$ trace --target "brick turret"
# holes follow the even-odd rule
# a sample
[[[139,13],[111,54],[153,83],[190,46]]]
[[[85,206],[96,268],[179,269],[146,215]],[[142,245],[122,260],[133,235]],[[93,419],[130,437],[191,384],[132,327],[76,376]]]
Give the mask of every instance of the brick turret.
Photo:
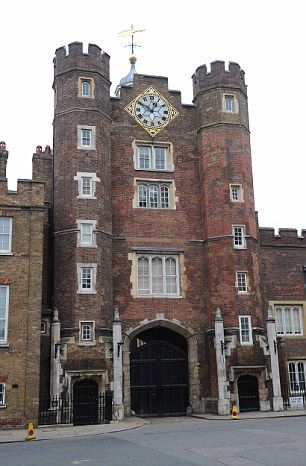
[[[218,306],[222,307],[225,326],[238,326],[238,313],[252,315],[253,325],[263,326],[263,321],[260,291],[260,276],[258,239],[253,190],[246,87],[244,80],[244,73],[236,63],[230,63],[229,70],[225,70],[224,62],[218,61],[211,64],[211,72],[207,73],[206,65],[199,67],[193,77],[194,87],[194,101],[197,107],[198,121],[198,146],[200,158],[200,169],[205,248],[208,277],[208,308],[210,313]],[[243,226],[246,237],[246,248],[235,249],[233,245],[233,225]],[[236,285],[236,275],[238,271],[247,272],[249,281],[248,292],[239,294]],[[210,314],[209,325],[213,324],[213,315]],[[236,187],[238,191],[233,194],[232,187]]]
[[[103,345],[98,344],[100,330],[110,326],[112,307],[112,268],[111,245],[112,224],[111,203],[110,116],[110,105],[109,56],[101,51],[97,45],[89,44],[88,53],[83,53],[82,43],[75,42],[69,45],[67,55],[64,47],[57,49],[54,64],[55,113],[54,122],[54,181],[55,289],[55,306],[58,310],[62,329],[61,337],[70,339],[71,344],[67,348],[67,360],[64,364],[64,369],[74,368],[101,369],[103,362]],[[80,327],[83,320],[89,322],[93,331],[93,339],[84,346],[80,340]],[[90,288],[82,288],[82,267],[90,268],[91,278]],[[84,224],[91,224],[90,239],[82,243],[81,230]]]

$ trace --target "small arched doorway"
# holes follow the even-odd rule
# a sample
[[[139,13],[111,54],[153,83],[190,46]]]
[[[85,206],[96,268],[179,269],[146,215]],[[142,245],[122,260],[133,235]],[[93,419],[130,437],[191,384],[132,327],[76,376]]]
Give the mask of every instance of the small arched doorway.
[[[73,425],[81,425],[98,424],[98,403],[99,399],[98,394],[98,385],[96,381],[91,379],[86,379],[75,382],[73,388]]]
[[[259,400],[258,381],[257,377],[247,374],[239,377],[238,382],[238,386],[239,406],[240,412],[255,411],[259,411]]]
[[[169,329],[164,327],[154,327],[139,334],[134,338],[131,345],[130,364],[131,390],[131,408],[137,415],[144,416],[174,416],[185,415],[189,404],[187,343],[184,337]]]

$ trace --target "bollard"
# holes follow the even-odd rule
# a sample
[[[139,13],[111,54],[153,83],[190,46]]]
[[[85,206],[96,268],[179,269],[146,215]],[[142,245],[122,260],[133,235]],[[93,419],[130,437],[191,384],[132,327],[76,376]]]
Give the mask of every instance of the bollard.
[[[239,420],[239,416],[237,414],[237,407],[238,406],[234,405],[232,407],[232,412],[231,419],[234,420]]]
[[[29,422],[27,426],[27,435],[25,439],[26,440],[32,440],[36,439],[36,436],[34,434],[34,430],[33,423],[31,422]]]

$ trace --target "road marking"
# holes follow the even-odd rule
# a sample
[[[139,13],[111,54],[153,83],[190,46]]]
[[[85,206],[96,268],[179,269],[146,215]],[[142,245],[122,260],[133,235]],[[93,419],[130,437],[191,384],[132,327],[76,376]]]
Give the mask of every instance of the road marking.
[[[85,459],[81,460],[76,460],[72,461],[72,464],[80,464],[85,462],[92,461],[92,459]]]

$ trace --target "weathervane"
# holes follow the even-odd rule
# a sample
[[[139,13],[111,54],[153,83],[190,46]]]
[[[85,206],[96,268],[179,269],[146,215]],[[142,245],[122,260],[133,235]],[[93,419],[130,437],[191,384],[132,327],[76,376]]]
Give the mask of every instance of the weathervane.
[[[118,33],[118,36],[121,37],[125,38],[126,37],[131,37],[131,43],[125,46],[131,48],[132,56],[134,53],[134,48],[136,47],[140,47],[140,46],[134,43],[134,35],[137,33],[145,31],[144,29],[137,29],[132,24],[130,29],[128,29],[124,30]]]

